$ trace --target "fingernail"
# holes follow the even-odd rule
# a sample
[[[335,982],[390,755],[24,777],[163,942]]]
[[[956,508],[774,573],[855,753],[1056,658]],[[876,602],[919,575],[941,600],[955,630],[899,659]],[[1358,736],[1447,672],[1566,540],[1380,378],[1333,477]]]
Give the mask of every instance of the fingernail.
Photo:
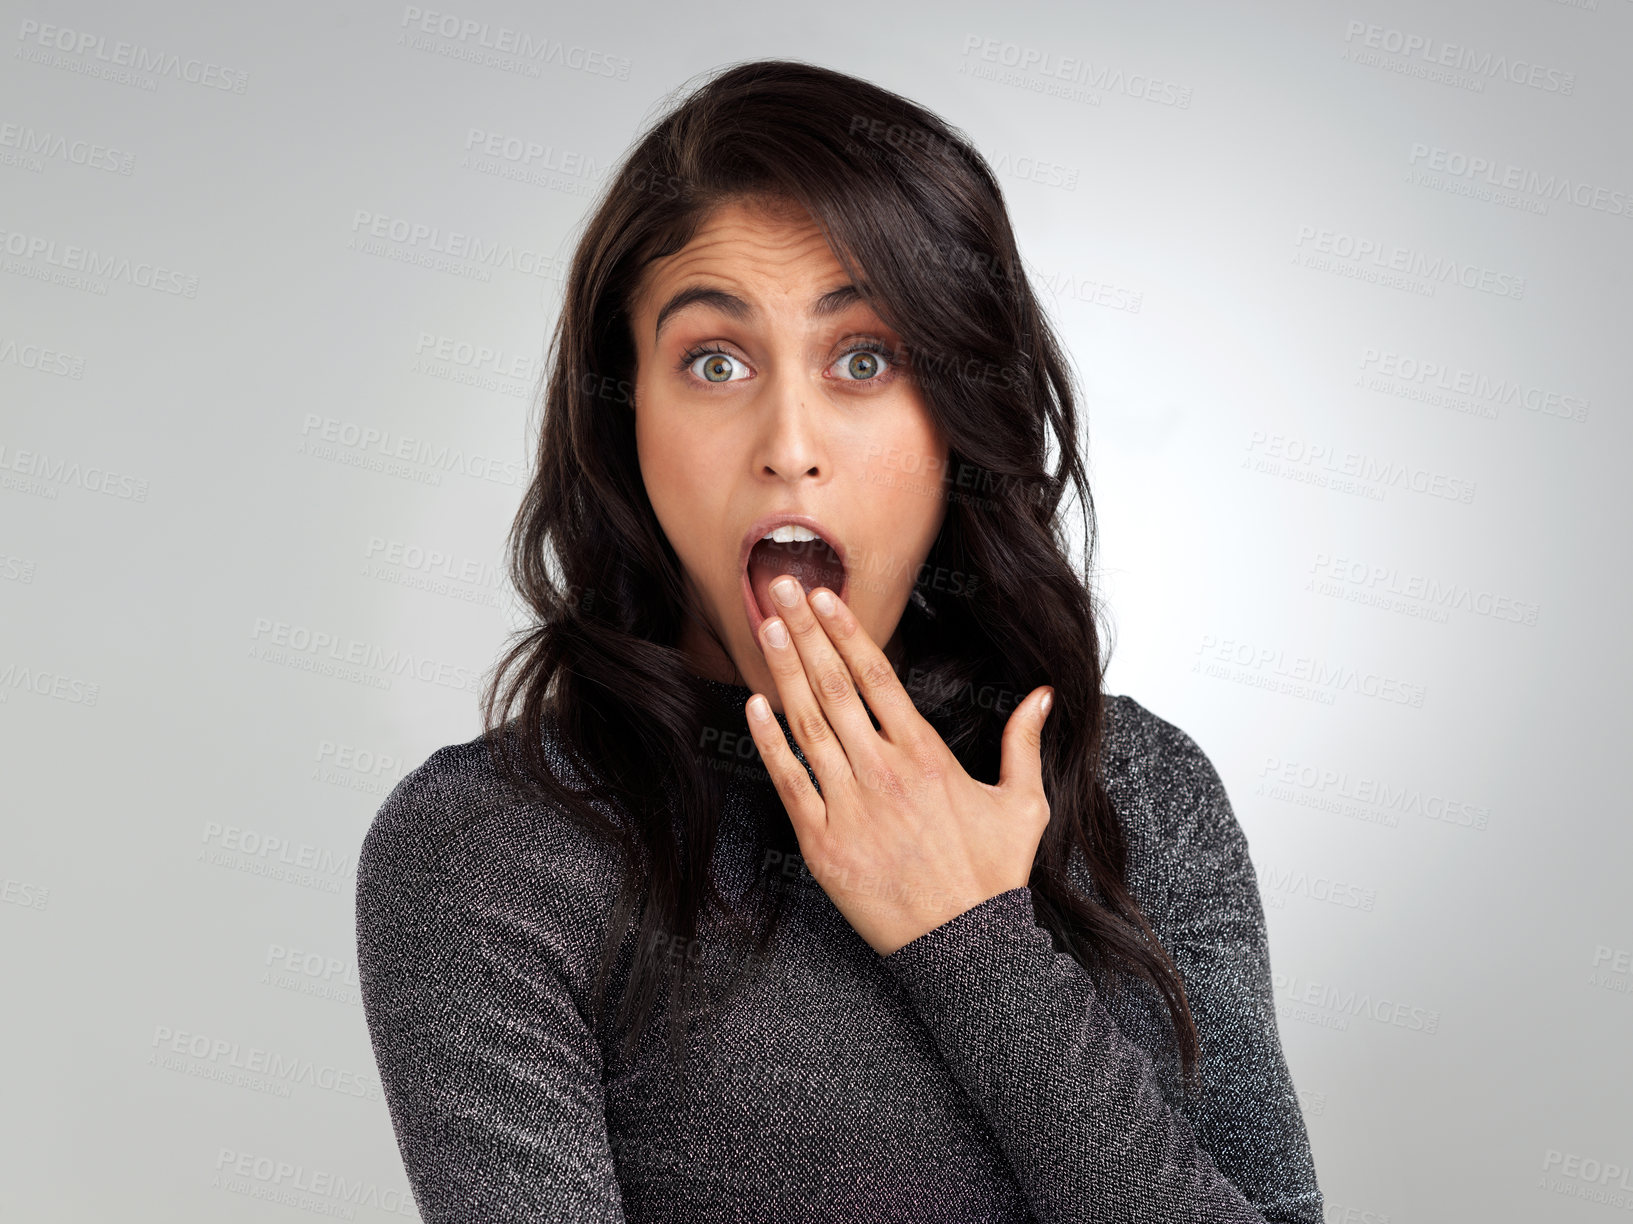
[[[1052,690],[1045,693],[1040,700],[1040,712],[1042,716],[1047,716],[1052,705],[1053,695]]]
[[[774,582],[771,589],[776,600],[781,604],[788,607],[794,606],[799,598],[800,584],[794,579],[785,575]]]
[[[768,721],[771,717],[771,710],[768,702],[763,696],[756,694],[749,701],[749,709],[752,716],[761,721]]]
[[[786,646],[789,640],[785,624],[779,619],[774,618],[768,621],[764,631],[766,639],[775,647],[780,648]]]
[[[836,608],[835,599],[831,592],[823,588],[812,593],[810,600],[814,607],[821,613],[825,615],[832,615]]]

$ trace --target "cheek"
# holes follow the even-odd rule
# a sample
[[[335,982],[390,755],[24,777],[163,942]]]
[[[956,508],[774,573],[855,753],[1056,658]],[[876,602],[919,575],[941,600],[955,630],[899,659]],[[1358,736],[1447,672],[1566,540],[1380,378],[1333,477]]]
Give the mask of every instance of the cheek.
[[[636,421],[635,438],[641,478],[658,523],[680,560],[697,578],[712,565],[720,544],[714,535],[721,511],[720,483],[715,474],[721,461],[718,448],[706,434],[685,430],[660,410],[643,408]]]
[[[896,534],[906,542],[914,540],[926,523],[939,523],[943,507],[941,491],[946,469],[945,452],[930,429],[914,423],[871,439],[866,452],[864,487],[874,490],[872,499],[879,521],[897,525]]]
[[[893,607],[909,595],[919,568],[938,534],[947,510],[943,492],[947,453],[927,421],[916,416],[898,423],[894,429],[876,431],[867,439],[860,468],[859,496],[865,504],[865,541],[859,551],[853,550],[853,602],[867,609]],[[887,625],[869,625],[877,640]]]
[[[684,558],[686,551],[685,527],[687,516],[685,487],[680,478],[685,466],[677,462],[676,448],[651,411],[643,409],[636,419],[635,436],[639,473],[655,516],[673,548]]]
[[[686,438],[659,407],[642,408],[636,419],[635,436],[640,473],[653,506],[661,514],[675,502],[684,502],[687,496],[687,473],[692,467]]]

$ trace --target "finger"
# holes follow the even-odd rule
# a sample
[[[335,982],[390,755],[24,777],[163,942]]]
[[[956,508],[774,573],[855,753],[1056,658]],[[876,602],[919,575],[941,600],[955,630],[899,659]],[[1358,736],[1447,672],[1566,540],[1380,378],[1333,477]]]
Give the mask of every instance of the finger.
[[[840,655],[861,697],[879,720],[886,740],[896,745],[903,745],[921,731],[925,722],[883,651],[877,646],[851,610],[828,588],[818,588],[811,593],[810,604],[815,610],[829,639]],[[825,611],[823,605],[831,600],[831,611]]]
[[[1029,694],[1011,715],[1006,723],[1001,742],[999,788],[1015,790],[1035,790],[1042,795],[1041,736],[1054,693],[1053,687],[1043,686]]]
[[[825,803],[812,783],[804,765],[795,757],[764,696],[757,693],[748,701],[745,711],[750,732],[776,790],[783,802],[798,835],[806,829],[821,828],[825,822]]]
[[[763,621],[760,634],[762,649],[777,687],[788,723],[823,789],[823,796],[833,796],[846,779],[854,779],[851,763],[810,687],[803,663],[782,619],[774,616]],[[779,627],[784,635],[780,644],[773,640]]]
[[[860,775],[864,763],[873,761],[882,742],[862,701],[849,668],[810,605],[800,582],[785,576],[772,584],[772,595],[778,604],[813,693],[855,771]],[[787,595],[792,597],[792,603],[782,602]]]

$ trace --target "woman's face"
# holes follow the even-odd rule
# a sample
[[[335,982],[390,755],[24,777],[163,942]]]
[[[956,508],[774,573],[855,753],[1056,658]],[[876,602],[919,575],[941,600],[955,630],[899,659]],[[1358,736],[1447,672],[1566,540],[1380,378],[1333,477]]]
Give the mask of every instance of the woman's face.
[[[746,200],[717,208],[682,250],[650,264],[631,307],[636,355],[636,440],[642,477],[657,519],[686,571],[696,606],[728,647],[729,661],[697,626],[688,624],[680,643],[698,674],[730,682],[736,671],[781,713],[782,703],[760,647],[758,623],[774,609],[766,588],[777,572],[796,572],[807,589],[824,584],[844,598],[870,636],[895,658],[895,631],[919,571],[940,530],[946,506],[941,489],[947,454],[914,380],[892,355],[902,343],[865,302],[843,291],[851,284],[809,215]],[[759,524],[779,514],[803,516],[846,560],[843,577],[817,563],[832,559],[821,543],[803,546],[811,558],[802,572],[798,544],[759,544]]]

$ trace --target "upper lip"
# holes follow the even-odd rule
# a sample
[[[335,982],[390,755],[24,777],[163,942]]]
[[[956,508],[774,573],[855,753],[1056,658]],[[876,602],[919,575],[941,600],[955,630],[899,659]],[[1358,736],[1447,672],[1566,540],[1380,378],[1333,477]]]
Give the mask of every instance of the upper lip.
[[[837,535],[817,519],[809,515],[785,512],[768,514],[754,521],[746,530],[740,545],[739,572],[745,571],[750,554],[755,544],[776,527],[784,525],[796,525],[804,527],[814,532],[823,539],[836,554],[843,572],[847,575],[849,571],[846,547]]]

